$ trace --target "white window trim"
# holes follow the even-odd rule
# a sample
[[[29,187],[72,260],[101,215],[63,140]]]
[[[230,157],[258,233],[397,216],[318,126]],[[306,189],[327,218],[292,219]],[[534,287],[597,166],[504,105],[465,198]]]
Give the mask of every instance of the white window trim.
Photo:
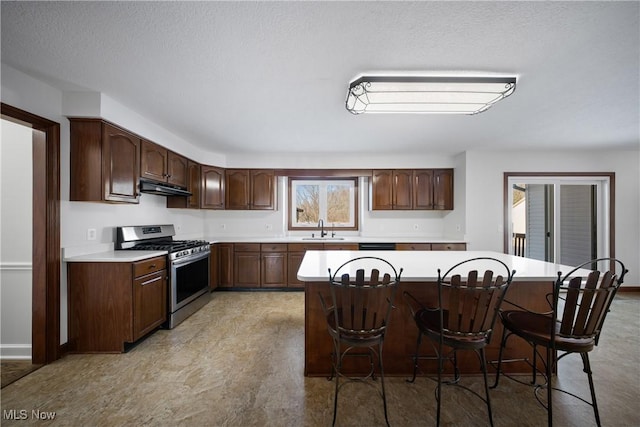
[[[291,199],[295,198],[297,184],[296,181],[301,185],[318,185],[325,186],[329,184],[349,184],[350,188],[349,195],[350,213],[349,224],[335,224],[327,221],[326,216],[322,216],[322,212],[326,212],[326,197],[321,197],[319,201],[321,216],[325,223],[325,228],[334,227],[338,229],[357,230],[359,222],[357,218],[359,214],[358,191],[357,192],[359,183],[357,178],[324,178],[310,179],[302,177],[289,177],[289,188]],[[295,223],[296,213],[296,205],[295,200],[291,200],[290,206],[288,206],[289,228],[290,231],[314,229],[318,226],[317,224],[303,223]]]

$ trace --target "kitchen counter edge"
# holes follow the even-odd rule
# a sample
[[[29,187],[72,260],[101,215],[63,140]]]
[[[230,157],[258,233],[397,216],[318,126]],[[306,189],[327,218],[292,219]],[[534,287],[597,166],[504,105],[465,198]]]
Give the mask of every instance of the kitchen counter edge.
[[[129,251],[125,250],[119,251],[114,250],[109,251],[80,255],[64,258],[63,261],[68,262],[135,262],[160,256],[166,256],[168,251]]]
[[[333,238],[317,239],[309,239],[308,236],[267,237],[242,237],[227,236],[223,237],[207,237],[203,239],[211,244],[220,243],[316,243],[410,243],[456,243],[467,244],[465,240],[451,238],[433,237],[373,237],[351,236],[336,236],[340,239]]]

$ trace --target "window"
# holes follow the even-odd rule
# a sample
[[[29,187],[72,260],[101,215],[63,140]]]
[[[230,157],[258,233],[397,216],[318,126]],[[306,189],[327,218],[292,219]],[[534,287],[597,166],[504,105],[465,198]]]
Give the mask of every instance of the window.
[[[289,230],[301,230],[316,229],[320,220],[324,221],[325,227],[346,230],[358,230],[358,209],[357,200],[358,178],[289,178],[289,211],[288,220]]]

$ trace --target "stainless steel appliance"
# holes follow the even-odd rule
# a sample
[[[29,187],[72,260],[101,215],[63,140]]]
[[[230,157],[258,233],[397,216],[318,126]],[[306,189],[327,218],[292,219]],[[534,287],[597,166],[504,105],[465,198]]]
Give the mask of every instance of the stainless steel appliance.
[[[173,328],[202,307],[209,301],[210,247],[208,242],[200,240],[174,240],[175,230],[173,225],[148,225],[146,226],[124,226],[116,228],[116,250],[160,250],[167,251],[167,264],[169,268],[169,290],[167,298],[168,314],[168,319],[164,326],[169,329]]]

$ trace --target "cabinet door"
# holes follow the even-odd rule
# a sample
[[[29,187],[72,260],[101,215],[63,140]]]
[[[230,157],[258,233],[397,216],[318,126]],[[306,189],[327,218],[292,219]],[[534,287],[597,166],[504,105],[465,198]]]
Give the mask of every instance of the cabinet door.
[[[163,147],[150,141],[142,140],[140,167],[141,177],[161,182],[166,182],[168,174],[167,165],[167,158],[168,154],[167,150]]]
[[[211,291],[217,288],[219,284],[219,246],[216,244],[211,244],[210,247],[210,282],[209,287]]]
[[[414,170],[414,201],[413,208],[417,210],[429,210],[433,209],[433,170],[425,170]]]
[[[287,263],[288,275],[288,286],[292,288],[304,288],[304,282],[297,280],[297,274],[305,254],[307,250],[324,250],[324,243],[290,243],[287,245],[288,249],[288,258]]]
[[[168,150],[167,171],[167,182],[170,184],[181,187],[186,189],[188,185],[188,167],[189,163],[188,159]]]
[[[140,150],[140,140],[132,134],[105,123],[103,126],[102,145],[102,168],[104,191],[104,200],[108,201],[129,202],[138,203],[138,185]]]
[[[453,210],[453,169],[437,169],[433,171],[433,177],[434,184],[433,197],[434,209],[439,210]]]
[[[200,189],[201,185],[200,178],[200,165],[197,163],[190,160],[188,161],[187,172],[188,177],[187,186],[187,190],[193,194],[187,198],[187,207],[194,209],[200,209],[200,200],[201,194]]]
[[[218,245],[219,275],[219,287],[226,288],[233,287],[234,279],[234,270],[233,266],[234,260],[234,245],[231,243],[222,243]]]
[[[261,261],[260,252],[240,252],[234,251],[234,287],[244,287],[255,288],[260,287],[261,279]]]
[[[140,338],[160,325],[166,320],[167,312],[166,308],[167,298],[167,289],[166,270],[162,270],[151,274],[135,278],[133,285],[133,337],[134,341]]]
[[[250,208],[257,210],[274,210],[276,205],[275,188],[275,176],[273,170],[253,170],[250,172],[251,186],[251,199]]]
[[[102,121],[94,119],[84,119],[70,118],[70,201],[104,201],[104,181],[102,171],[102,140],[103,136]]]
[[[263,252],[261,256],[261,286],[266,288],[273,287],[279,287],[277,288],[287,287],[287,252]]]
[[[393,209],[393,174],[391,170],[372,170],[371,199],[371,206],[373,210],[389,210]]]
[[[393,209],[400,210],[411,210],[413,207],[413,170],[395,170],[393,173]]]
[[[225,205],[225,175],[224,170],[215,167],[202,165],[201,168],[201,180],[200,207],[204,209],[224,209]]]
[[[225,208],[232,210],[245,210],[250,208],[250,175],[248,170],[236,170],[229,169],[225,171],[225,183],[226,187],[225,196]]]
[[[187,164],[187,175],[188,177],[186,189],[192,193],[192,195],[187,197],[181,196],[168,196],[166,206],[169,208],[182,208],[199,209],[201,196],[200,165],[188,159]]]
[[[297,273],[304,257],[305,252],[289,252],[288,255],[287,265],[288,269],[288,287],[298,287],[302,288],[305,283],[297,279]]]

